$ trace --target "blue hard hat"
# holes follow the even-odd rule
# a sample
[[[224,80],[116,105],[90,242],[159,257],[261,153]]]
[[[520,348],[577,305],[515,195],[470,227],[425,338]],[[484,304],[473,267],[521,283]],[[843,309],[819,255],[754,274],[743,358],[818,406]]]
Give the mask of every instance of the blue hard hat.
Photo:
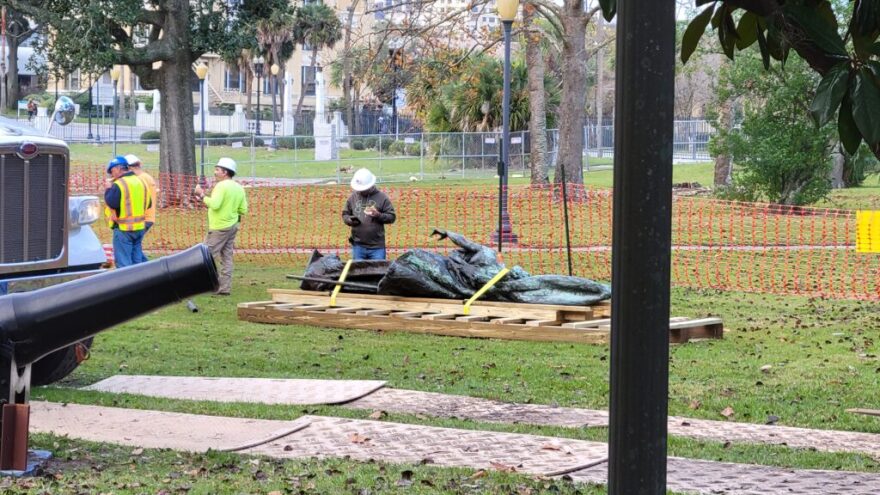
[[[110,173],[111,169],[117,166],[120,166],[127,169],[128,167],[128,162],[124,156],[117,155],[108,163],[107,169],[107,173]]]

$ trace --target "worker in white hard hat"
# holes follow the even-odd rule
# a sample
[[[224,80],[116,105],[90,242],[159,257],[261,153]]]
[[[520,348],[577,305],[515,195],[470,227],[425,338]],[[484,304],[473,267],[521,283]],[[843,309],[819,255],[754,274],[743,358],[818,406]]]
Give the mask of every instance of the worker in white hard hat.
[[[231,292],[233,266],[234,242],[239,229],[241,217],[247,213],[248,206],[245,192],[242,186],[233,179],[237,168],[236,162],[232,158],[224,157],[219,159],[214,169],[215,185],[208,196],[200,185],[195,186],[195,193],[208,207],[208,232],[205,242],[209,247],[214,258],[221,264],[219,290],[214,294],[228,296]]]
[[[145,216],[145,222],[144,237],[147,234],[156,221],[156,210],[158,189],[155,182],[154,178],[142,168],[142,162],[140,158],[133,154],[129,154],[125,156],[128,165],[128,169],[132,172],[143,182],[147,189],[148,196],[150,199],[150,206],[146,209]],[[148,261],[142,250],[140,250],[139,259],[134,262],[139,263]]]
[[[396,219],[396,214],[393,206],[388,196],[376,188],[376,176],[367,169],[361,168],[355,172],[351,182],[352,193],[346,202],[342,215],[344,223],[352,228],[349,240],[352,246],[352,258],[356,260],[386,260],[385,231],[385,225],[394,223]]]

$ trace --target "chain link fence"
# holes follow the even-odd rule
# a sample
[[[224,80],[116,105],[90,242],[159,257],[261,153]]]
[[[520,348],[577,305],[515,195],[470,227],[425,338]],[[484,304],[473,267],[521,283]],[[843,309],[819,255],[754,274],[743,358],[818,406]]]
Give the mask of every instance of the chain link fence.
[[[500,153],[501,132],[448,133],[402,133],[349,135],[338,140],[335,149],[315,151],[316,139],[312,136],[255,136],[244,132],[225,135],[210,134],[204,139],[197,135],[195,142],[197,160],[204,154],[204,162],[208,168],[222,156],[230,156],[239,162],[240,174],[258,178],[278,178],[303,183],[342,182],[358,168],[370,168],[383,182],[489,178],[497,176]],[[710,159],[707,147],[713,128],[705,121],[677,121],[675,125],[674,158],[679,161],[706,161]],[[106,147],[106,160],[112,153],[112,125],[92,126],[93,139],[83,138],[82,123],[52,130],[54,134],[73,143],[89,143],[87,160],[77,156],[77,146],[72,153],[75,162],[104,160],[103,151]],[[613,125],[585,126],[584,169],[589,171],[613,166]],[[117,126],[117,153],[136,153],[150,164],[158,163],[159,140],[143,140],[131,126]],[[509,175],[513,178],[530,176],[531,134],[527,131],[511,132]],[[548,130],[543,166],[547,172],[555,166],[558,152],[559,130]],[[330,158],[317,161],[316,156]]]

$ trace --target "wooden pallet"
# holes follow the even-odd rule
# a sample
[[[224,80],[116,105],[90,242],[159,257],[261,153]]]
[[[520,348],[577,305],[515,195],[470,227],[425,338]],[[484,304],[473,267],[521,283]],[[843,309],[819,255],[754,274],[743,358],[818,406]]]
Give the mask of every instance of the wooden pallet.
[[[273,300],[241,303],[237,306],[239,320],[275,324],[302,324],[325,327],[421,333],[451,336],[558,342],[605,343],[609,341],[610,327],[610,306],[607,302],[589,306],[564,306],[477,301],[471,306],[469,315],[463,315],[463,302],[452,300],[339,293],[334,307],[329,306],[330,299],[327,293],[301,290],[269,289]],[[683,343],[695,338],[723,338],[723,328],[721,318],[708,318],[694,319],[677,317],[670,319],[670,343]]]

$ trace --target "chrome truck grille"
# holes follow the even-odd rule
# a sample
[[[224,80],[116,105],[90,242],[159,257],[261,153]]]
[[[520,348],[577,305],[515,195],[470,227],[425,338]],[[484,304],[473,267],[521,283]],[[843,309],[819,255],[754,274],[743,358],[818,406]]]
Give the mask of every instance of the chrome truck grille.
[[[13,153],[0,154],[0,264],[26,263],[51,260],[59,257],[63,254],[65,242],[65,226],[68,207],[66,199],[67,170],[66,157],[62,154],[40,154],[26,161]]]

